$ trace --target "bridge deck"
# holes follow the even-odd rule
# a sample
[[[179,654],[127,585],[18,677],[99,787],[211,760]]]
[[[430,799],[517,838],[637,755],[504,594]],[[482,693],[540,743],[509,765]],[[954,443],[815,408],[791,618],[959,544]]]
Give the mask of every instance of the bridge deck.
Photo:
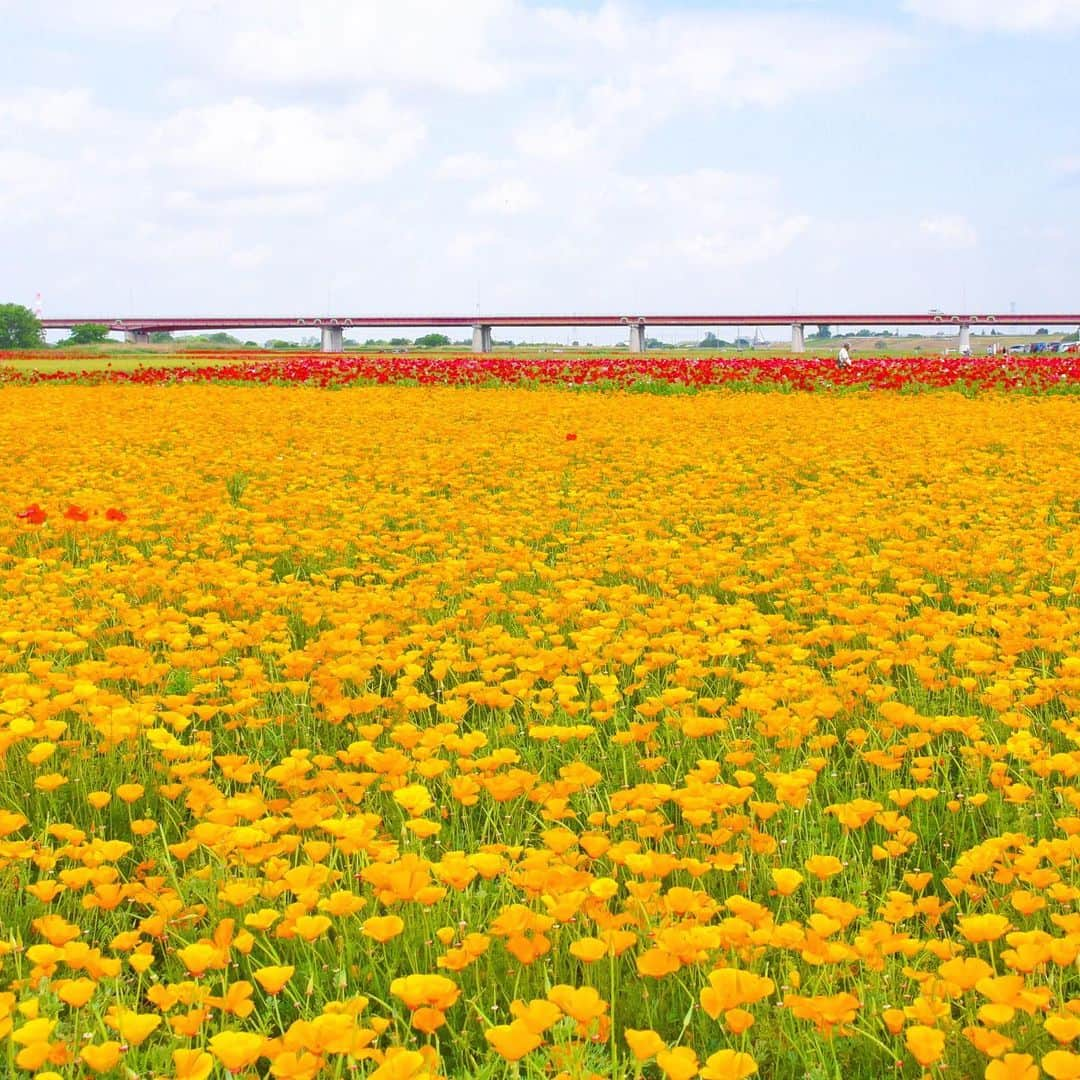
[[[1047,313],[969,314],[945,313],[836,313],[830,314],[658,314],[610,315],[585,314],[559,315],[410,315],[376,316],[369,315],[190,317],[49,316],[39,320],[45,329],[66,329],[83,323],[106,325],[117,331],[164,331],[254,329],[320,329],[324,327],[362,328],[427,327],[570,327],[685,326],[689,327],[826,325],[835,326],[976,326],[1000,324],[1011,326],[1060,326],[1080,324],[1080,314]]]

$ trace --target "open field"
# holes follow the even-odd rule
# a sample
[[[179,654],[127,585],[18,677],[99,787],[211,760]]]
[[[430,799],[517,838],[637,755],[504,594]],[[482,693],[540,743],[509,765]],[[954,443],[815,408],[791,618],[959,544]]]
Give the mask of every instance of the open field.
[[[258,358],[273,359],[281,355],[270,351],[208,352],[185,353],[166,348],[139,348],[118,346],[66,350],[35,350],[0,356],[0,373],[7,371],[20,373],[131,372],[147,369],[189,369],[235,363],[239,356],[247,362],[257,362]]]
[[[294,349],[216,348],[201,345],[185,347],[183,337],[170,344],[139,346],[113,341],[100,345],[38,351],[0,358],[0,364],[28,371],[54,372],[75,370],[100,371],[130,371],[145,367],[194,367],[203,364],[219,365],[242,357],[278,360],[291,355],[310,355],[318,349],[298,347]],[[788,341],[771,342],[752,349],[731,347],[716,349],[674,345],[648,349],[648,356],[662,358],[687,357],[697,359],[721,356],[729,358],[765,357],[792,355],[809,358],[834,357],[841,341],[849,342],[857,356],[876,357],[932,356],[956,350],[956,336],[862,337],[838,334],[829,342],[808,341],[805,354],[791,354]],[[567,345],[517,345],[511,348],[496,348],[490,356],[502,358],[596,358],[629,353],[623,348],[608,346],[582,347]],[[346,355],[381,357],[408,355],[441,359],[468,354],[468,346],[459,345],[426,349],[406,349],[384,346],[350,346]],[[994,337],[972,334],[972,352],[981,356],[992,343],[1001,351],[1013,345],[1062,340],[1061,333],[1045,337],[1030,335],[1005,335]]]
[[[0,424],[0,883],[0,1050],[8,1076],[343,1077],[815,1077],[1080,1075],[1080,913],[1080,598],[1080,416],[1075,398],[1004,394],[570,394],[553,389],[365,387],[338,394],[302,386],[4,386]]]
[[[627,390],[660,394],[692,392],[705,389],[852,391],[866,389],[911,391],[947,387],[970,391],[1001,388],[1026,392],[1076,393],[1080,388],[1080,352],[1028,356],[882,355],[856,351],[851,368],[838,370],[832,356],[777,354],[759,352],[682,354],[652,350],[644,354],[515,352],[483,354],[431,350],[411,353],[329,354],[306,352],[236,352],[162,355],[158,357],[115,356],[105,353],[56,360],[53,352],[0,353],[0,384],[29,384],[51,382],[161,384],[218,382],[236,384],[302,384],[337,388],[372,385],[547,386],[576,390]]]

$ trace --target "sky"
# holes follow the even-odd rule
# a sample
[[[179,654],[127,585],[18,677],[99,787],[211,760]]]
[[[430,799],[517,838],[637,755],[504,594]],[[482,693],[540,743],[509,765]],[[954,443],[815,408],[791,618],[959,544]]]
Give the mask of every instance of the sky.
[[[1080,41],[1080,0],[687,0],[677,3],[493,0],[185,0],[0,0],[5,54],[0,83],[0,302],[43,303],[44,314],[133,315],[665,312],[921,310],[1075,310],[1080,304],[1080,129],[1075,72]]]

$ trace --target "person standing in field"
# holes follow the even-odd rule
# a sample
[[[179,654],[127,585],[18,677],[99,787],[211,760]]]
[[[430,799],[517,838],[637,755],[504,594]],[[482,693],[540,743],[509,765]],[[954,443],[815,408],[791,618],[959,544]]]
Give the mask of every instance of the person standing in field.
[[[841,344],[836,360],[837,367],[843,369],[851,367],[851,358],[847,343],[846,342]]]

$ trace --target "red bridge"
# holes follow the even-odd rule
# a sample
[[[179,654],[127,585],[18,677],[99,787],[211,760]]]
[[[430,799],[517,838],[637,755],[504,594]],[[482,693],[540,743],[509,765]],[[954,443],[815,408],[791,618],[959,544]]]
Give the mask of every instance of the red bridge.
[[[571,327],[627,327],[630,351],[644,351],[647,327],[674,326],[699,327],[735,326],[740,327],[791,326],[793,352],[805,351],[805,326],[915,327],[924,326],[956,326],[960,351],[969,350],[971,327],[1016,326],[1080,326],[1080,314],[1033,314],[1029,313],[963,314],[932,311],[924,313],[880,314],[791,314],[589,315],[439,315],[351,316],[149,317],[128,318],[81,316],[41,318],[41,325],[47,329],[67,329],[85,323],[108,326],[111,330],[124,332],[128,341],[147,344],[151,331],[262,329],[320,329],[323,352],[342,352],[344,330],[356,328],[435,328],[472,327],[474,352],[490,352],[493,328]]]

